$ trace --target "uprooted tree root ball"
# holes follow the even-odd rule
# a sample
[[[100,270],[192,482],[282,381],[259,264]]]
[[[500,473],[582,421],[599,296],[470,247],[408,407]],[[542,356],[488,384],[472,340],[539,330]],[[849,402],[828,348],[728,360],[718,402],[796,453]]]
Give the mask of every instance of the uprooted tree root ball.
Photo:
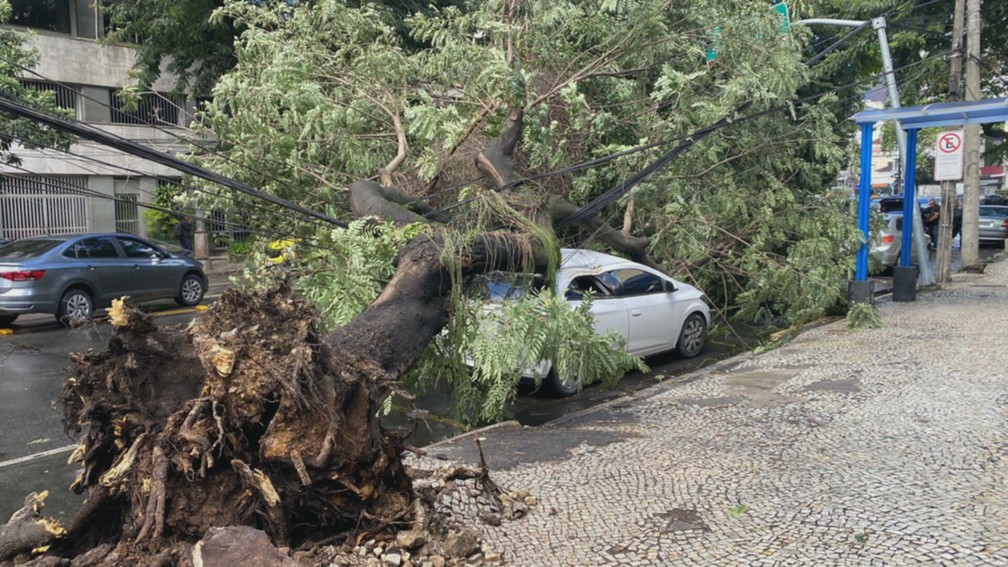
[[[452,482],[468,479],[501,511],[500,492],[483,470],[455,467],[439,475],[427,471],[418,481],[417,490],[402,461],[403,443],[399,434],[382,429],[376,414],[394,379],[363,353],[349,352],[321,340],[314,329],[315,310],[283,288],[253,294],[228,289],[210,311],[187,329],[157,328],[147,315],[128,304],[115,308],[115,330],[105,351],[73,355],[74,369],[61,395],[66,428],[82,440],[74,456],[84,469],[72,488],[87,495],[86,503],[66,528],[46,530],[24,549],[10,549],[0,560],[7,560],[48,544],[48,558],[76,558],[72,564],[189,564],[193,557],[187,552],[213,528],[242,525],[264,531],[274,547],[300,550],[301,558],[331,561],[341,553],[352,553],[364,542],[399,541],[419,556],[471,555],[479,550],[474,536],[452,518],[436,511],[435,504]],[[37,522],[39,503],[33,499],[33,508],[20,516],[20,522]]]

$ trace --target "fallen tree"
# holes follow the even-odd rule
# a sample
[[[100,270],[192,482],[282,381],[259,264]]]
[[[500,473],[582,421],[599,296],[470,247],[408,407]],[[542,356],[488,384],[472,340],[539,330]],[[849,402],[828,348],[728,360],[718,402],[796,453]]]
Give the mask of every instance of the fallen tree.
[[[315,310],[283,288],[248,294],[231,289],[189,329],[157,328],[145,314],[126,303],[117,304],[109,315],[116,329],[105,351],[74,356],[75,368],[61,395],[67,428],[83,435],[75,457],[84,469],[73,488],[86,494],[87,502],[66,528],[41,524],[37,514],[39,497],[32,497],[30,512],[16,514],[0,537],[1,560],[51,544],[50,553],[74,556],[106,543],[120,544],[116,561],[127,564],[141,556],[176,553],[172,543],[198,540],[213,526],[250,526],[263,529],[277,546],[302,547],[352,534],[355,538],[406,531],[438,534],[430,513],[424,512],[401,458],[405,446],[399,433],[381,429],[378,408],[445,322],[452,276],[442,262],[443,240],[424,236],[402,250],[396,276],[381,297],[354,321],[325,338],[314,330]],[[460,259],[464,276],[518,263],[543,266],[546,259],[539,250],[512,234],[487,234]],[[485,471],[453,470],[452,478],[485,477]]]

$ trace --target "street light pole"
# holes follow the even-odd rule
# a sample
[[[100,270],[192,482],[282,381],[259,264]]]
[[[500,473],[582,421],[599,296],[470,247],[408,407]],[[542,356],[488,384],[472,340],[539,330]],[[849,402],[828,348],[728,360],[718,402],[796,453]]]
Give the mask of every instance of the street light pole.
[[[870,20],[872,27],[876,31],[879,41],[885,79],[891,107],[901,108],[898,90],[896,85],[893,65],[887,37],[885,17],[878,17]],[[919,207],[911,207],[913,227],[913,245],[916,250],[919,261],[919,284],[926,286],[935,284],[935,276],[929,260],[927,245],[924,239],[924,230]],[[906,133],[898,123],[896,129],[900,160],[900,169],[904,183],[908,177],[906,173],[907,153]],[[806,19],[799,22],[808,25],[816,24],[853,27],[861,27],[870,22],[864,21],[835,19]],[[871,175],[870,171],[861,171],[861,175]]]

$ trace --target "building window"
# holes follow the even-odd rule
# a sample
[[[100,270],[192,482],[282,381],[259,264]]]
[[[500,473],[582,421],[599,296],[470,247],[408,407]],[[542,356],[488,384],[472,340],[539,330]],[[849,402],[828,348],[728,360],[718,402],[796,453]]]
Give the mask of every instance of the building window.
[[[77,107],[78,91],[74,88],[66,85],[49,82],[26,80],[19,81],[24,87],[40,91],[49,91],[54,93],[56,104],[61,108],[68,109],[76,111]]]
[[[68,34],[72,33],[71,20],[70,0],[10,0],[13,9],[10,24],[30,28]]]
[[[117,192],[115,195],[115,214],[116,232],[140,235],[139,193],[121,193]]]
[[[178,126],[182,98],[159,93],[142,93],[135,106],[129,104],[114,91],[111,98],[111,122],[118,124],[164,126]]]

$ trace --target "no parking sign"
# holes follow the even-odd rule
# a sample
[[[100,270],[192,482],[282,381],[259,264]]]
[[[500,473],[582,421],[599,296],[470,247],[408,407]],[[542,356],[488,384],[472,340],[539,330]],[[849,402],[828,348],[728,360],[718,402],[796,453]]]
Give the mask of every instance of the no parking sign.
[[[936,139],[936,145],[934,179],[938,181],[962,180],[963,168],[963,130],[941,132]]]

